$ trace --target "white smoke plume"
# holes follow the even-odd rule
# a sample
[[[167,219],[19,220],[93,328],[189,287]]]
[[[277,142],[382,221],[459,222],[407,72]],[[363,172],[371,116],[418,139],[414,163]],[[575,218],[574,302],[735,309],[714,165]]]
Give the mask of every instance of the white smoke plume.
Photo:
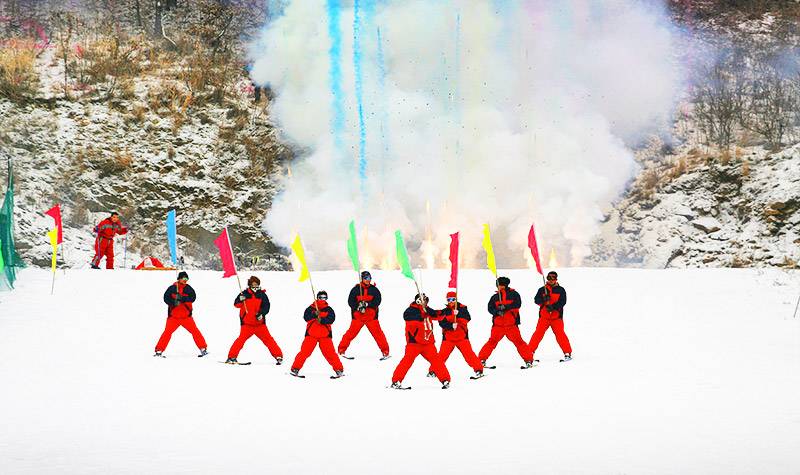
[[[348,221],[356,219],[364,267],[392,266],[395,228],[403,231],[414,265],[446,267],[450,233],[461,231],[462,266],[482,266],[481,224],[490,224],[499,267],[525,266],[527,230],[535,221],[542,255],[554,248],[565,262],[580,266],[599,227],[603,211],[622,191],[637,169],[627,145],[669,122],[682,82],[681,68],[674,63],[676,36],[663,9],[634,0],[487,1],[362,0],[337,3],[321,0],[284,1],[282,14],[272,19],[251,51],[254,81],[271,86],[277,97],[269,110],[288,141],[302,150],[265,220],[265,229],[278,243],[287,246],[297,231],[301,233],[313,268],[343,268],[348,264],[345,248]],[[359,154],[363,142],[366,161],[365,180],[360,180]],[[354,58],[354,10],[358,15],[358,47]],[[334,96],[339,97],[344,116],[338,124]],[[342,75],[331,69],[331,56],[338,57]],[[339,27],[328,28],[332,11]],[[359,93],[361,98],[363,125],[359,120]],[[332,41],[338,30],[341,44]],[[342,86],[338,95],[332,83]]]

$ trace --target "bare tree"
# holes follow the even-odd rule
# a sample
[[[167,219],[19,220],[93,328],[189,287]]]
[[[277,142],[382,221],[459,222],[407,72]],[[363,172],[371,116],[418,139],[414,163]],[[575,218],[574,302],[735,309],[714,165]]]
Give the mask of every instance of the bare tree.
[[[749,82],[741,123],[743,127],[757,133],[762,136],[770,147],[775,148],[779,147],[790,127],[798,106],[798,98],[794,81],[785,73],[778,61],[758,62],[754,67],[752,73],[752,78]]]
[[[709,142],[716,144],[719,148],[728,148],[733,141],[735,128],[742,114],[745,88],[743,80],[735,68],[731,68],[728,62],[721,61],[706,69],[703,79],[695,86],[694,95],[694,114],[701,129]]]

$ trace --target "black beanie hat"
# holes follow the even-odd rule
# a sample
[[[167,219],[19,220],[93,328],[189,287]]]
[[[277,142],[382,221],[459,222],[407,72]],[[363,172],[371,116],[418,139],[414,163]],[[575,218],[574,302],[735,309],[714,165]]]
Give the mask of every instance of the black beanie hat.
[[[510,282],[510,279],[507,277],[502,276],[504,277],[499,277],[497,280],[497,285],[500,286],[509,286]]]
[[[361,274],[361,279],[364,280],[367,278],[370,278],[371,280],[371,275],[369,271],[362,271]]]
[[[317,299],[321,299],[324,296],[326,300],[328,297],[328,295],[326,291],[324,290],[319,290],[321,291],[317,292]]]
[[[188,272],[182,271],[178,274],[177,280],[180,280],[184,278],[188,280],[189,278],[189,277],[187,273]]]

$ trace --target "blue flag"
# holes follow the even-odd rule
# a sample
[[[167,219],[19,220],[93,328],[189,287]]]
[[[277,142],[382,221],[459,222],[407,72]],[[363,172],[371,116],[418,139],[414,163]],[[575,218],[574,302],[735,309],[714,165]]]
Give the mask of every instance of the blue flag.
[[[177,257],[176,230],[176,213],[174,209],[168,211],[166,223],[168,242],[171,260],[173,265],[177,265]]]

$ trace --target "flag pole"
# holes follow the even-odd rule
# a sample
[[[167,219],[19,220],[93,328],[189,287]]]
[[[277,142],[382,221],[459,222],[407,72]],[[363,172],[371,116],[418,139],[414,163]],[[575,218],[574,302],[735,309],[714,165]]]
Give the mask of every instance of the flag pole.
[[[800,296],[798,296],[798,300],[793,314],[793,318],[796,318],[798,310],[799,307],[800,309]]]
[[[226,225],[225,230],[225,234],[228,242],[229,248],[231,251],[232,261],[234,268],[235,274],[237,278],[237,283],[241,294],[243,292],[237,267],[236,266],[236,259],[233,253],[233,249],[231,244],[230,237],[228,230]],[[246,304],[242,301],[242,305],[245,311],[245,315],[248,315],[248,310]]]

